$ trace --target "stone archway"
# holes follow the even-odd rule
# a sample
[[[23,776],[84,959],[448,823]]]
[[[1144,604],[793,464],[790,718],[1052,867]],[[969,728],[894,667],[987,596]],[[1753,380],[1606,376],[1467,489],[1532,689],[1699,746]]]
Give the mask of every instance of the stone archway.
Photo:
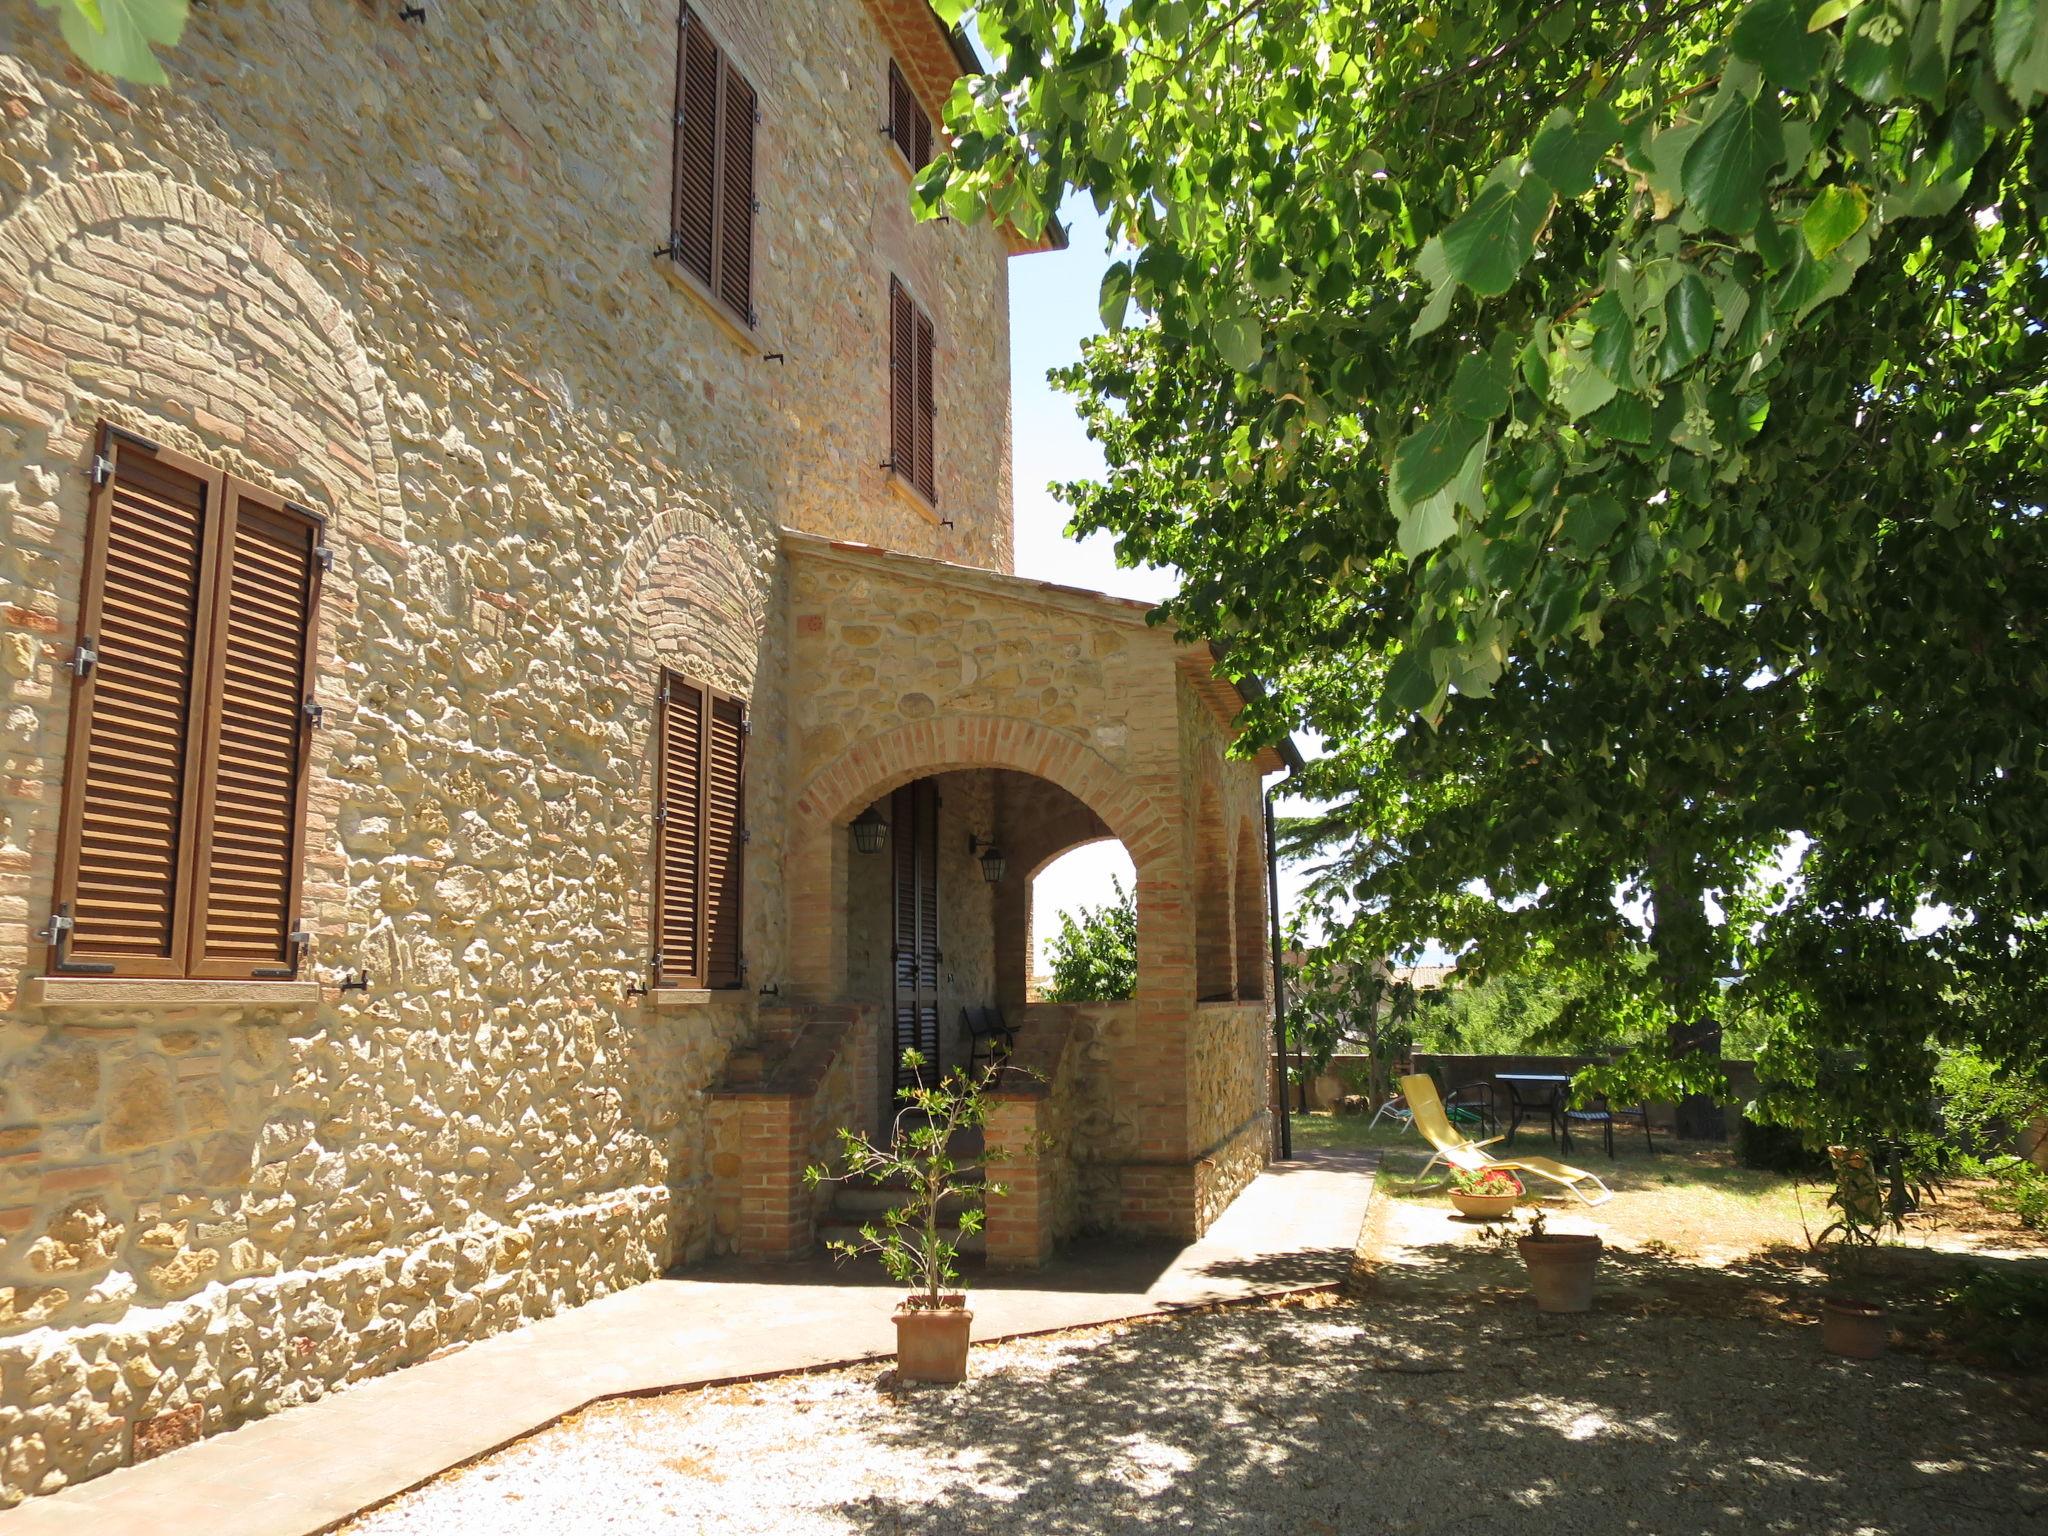
[[[1168,911],[1180,902],[1182,871],[1171,820],[1099,753],[1056,730],[1025,720],[941,715],[856,742],[811,775],[792,806],[787,874],[792,990],[815,1000],[830,1000],[846,973],[843,895],[846,887],[847,823],[865,807],[899,786],[932,774],[990,768],[1007,769],[1051,781],[1088,807],[1124,845],[1136,868],[1139,910]],[[1172,924],[1140,923],[1140,1001],[1185,998],[1190,980],[1191,947]]]

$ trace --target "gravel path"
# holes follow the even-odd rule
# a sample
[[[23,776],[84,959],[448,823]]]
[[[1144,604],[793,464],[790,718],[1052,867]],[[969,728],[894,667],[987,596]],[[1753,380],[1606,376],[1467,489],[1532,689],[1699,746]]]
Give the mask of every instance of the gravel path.
[[[502,1536],[502,1532],[933,1533],[1051,1536],[1136,1529],[1330,1536],[1342,1532],[1757,1533],[1956,1536],[2048,1530],[2048,1434],[2031,1387],[1899,1354],[1869,1366],[1821,1357],[1811,1330],[1685,1316],[1548,1318],[1521,1308],[1380,1297],[1246,1308],[976,1349],[968,1385],[895,1394],[883,1369],[864,1368],[600,1405],[351,1522],[346,1536]]]

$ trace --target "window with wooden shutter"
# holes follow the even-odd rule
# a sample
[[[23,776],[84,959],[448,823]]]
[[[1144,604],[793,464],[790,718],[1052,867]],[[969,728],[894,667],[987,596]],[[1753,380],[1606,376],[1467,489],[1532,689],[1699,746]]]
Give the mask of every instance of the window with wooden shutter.
[[[755,143],[759,101],[755,92],[689,5],[680,10],[674,119],[671,230],[667,254],[749,328],[755,323],[752,292],[755,203]]]
[[[894,276],[890,286],[890,457],[887,466],[929,504],[936,506],[935,455],[936,398],[934,372],[935,341],[932,323]]]
[[[672,672],[664,672],[659,696],[655,855],[655,966],[657,986],[682,989],[739,987],[743,981],[742,920],[746,703]]]
[[[320,561],[320,523],[313,514],[117,429],[102,428],[82,585],[71,734],[50,938],[52,973],[137,977],[260,978],[294,975],[301,955],[295,938]]]
[[[932,123],[899,67],[892,59],[888,73],[889,137],[910,168],[916,170],[922,169],[932,159]]]

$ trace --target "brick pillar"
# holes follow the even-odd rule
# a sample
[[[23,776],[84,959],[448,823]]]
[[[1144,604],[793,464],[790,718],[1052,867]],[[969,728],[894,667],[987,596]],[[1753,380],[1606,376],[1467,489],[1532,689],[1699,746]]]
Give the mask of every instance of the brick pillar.
[[[813,1203],[802,1177],[807,1155],[806,1115],[801,1113],[809,1100],[785,1095],[739,1095],[739,1201],[737,1251],[745,1259],[781,1261],[807,1254],[813,1243]]]
[[[1005,1186],[1006,1193],[989,1197],[985,1229],[987,1263],[994,1269],[1038,1268],[1050,1258],[1054,1244],[1050,1158],[1061,1154],[1062,1149],[1041,1150],[1045,1103],[1041,1095],[994,1098],[985,1128],[987,1146],[1012,1149],[1015,1156],[990,1168],[991,1182]]]

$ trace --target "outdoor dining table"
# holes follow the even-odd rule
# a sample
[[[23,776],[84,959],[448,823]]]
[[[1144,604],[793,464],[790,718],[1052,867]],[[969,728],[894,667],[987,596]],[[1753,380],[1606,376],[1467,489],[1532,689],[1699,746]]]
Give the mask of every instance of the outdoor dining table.
[[[1519,1124],[1540,1108],[1547,1117],[1547,1128],[1554,1141],[1558,1139],[1566,1092],[1571,1082],[1570,1075],[1526,1073],[1496,1073],[1495,1078],[1507,1091],[1511,1117],[1504,1143],[1512,1147]]]

